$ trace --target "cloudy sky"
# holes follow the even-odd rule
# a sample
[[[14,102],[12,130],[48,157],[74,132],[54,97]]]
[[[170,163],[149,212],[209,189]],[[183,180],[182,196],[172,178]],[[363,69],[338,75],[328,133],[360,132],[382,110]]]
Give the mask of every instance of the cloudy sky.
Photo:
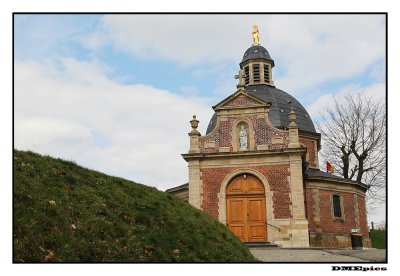
[[[254,23],[260,28],[260,42],[269,52],[275,63],[273,78],[276,86],[296,97],[306,107],[315,123],[332,101],[332,95],[340,99],[344,93],[366,91],[372,98],[385,100],[386,23],[384,15],[268,15],[134,15],[66,15],[19,14],[14,16],[14,146],[18,149],[29,150],[74,161],[83,166],[132,180],[163,190],[188,182],[187,164],[180,155],[188,151],[189,143],[190,119],[194,113],[200,121],[199,130],[203,135],[213,112],[211,107],[235,91],[236,81],[233,76],[237,73],[244,51],[252,45],[251,30]]]

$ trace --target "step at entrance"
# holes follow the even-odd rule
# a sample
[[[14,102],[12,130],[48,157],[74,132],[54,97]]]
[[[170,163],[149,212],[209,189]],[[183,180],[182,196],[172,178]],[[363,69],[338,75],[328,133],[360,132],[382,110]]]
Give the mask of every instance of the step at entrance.
[[[273,247],[271,248],[275,247],[279,247],[277,245],[273,244],[272,244],[269,242],[244,242],[244,244],[251,248],[258,248]]]

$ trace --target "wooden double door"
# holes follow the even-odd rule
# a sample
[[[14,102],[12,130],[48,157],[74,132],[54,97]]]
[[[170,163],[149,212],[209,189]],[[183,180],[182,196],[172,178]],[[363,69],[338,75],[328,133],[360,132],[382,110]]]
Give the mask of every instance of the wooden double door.
[[[265,191],[263,185],[259,179],[251,175],[244,174],[235,177],[227,187],[226,193],[227,227],[244,242],[257,242],[266,241],[267,233],[266,222]]]

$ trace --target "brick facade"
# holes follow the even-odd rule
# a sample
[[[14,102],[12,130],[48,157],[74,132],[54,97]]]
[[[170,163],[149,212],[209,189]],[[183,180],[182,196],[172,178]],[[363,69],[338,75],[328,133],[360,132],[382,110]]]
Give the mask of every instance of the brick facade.
[[[272,201],[274,213],[274,218],[277,219],[291,218],[291,213],[290,209],[291,201],[289,195],[291,192],[288,179],[290,175],[289,170],[289,165],[268,165],[270,166],[252,167],[252,169],[257,171],[266,177],[270,186],[270,190],[273,192]],[[200,180],[202,181],[201,190],[201,209],[208,213],[215,218],[218,219],[218,205],[219,201],[218,196],[223,180],[237,168],[207,168],[201,169]]]
[[[201,189],[201,209],[209,214],[218,220],[218,194],[220,190],[222,182],[227,175],[234,170],[231,168],[206,168],[201,170],[201,174],[200,178],[202,182]]]
[[[265,145],[267,149],[280,149],[288,147],[288,133],[280,131],[268,124],[265,118],[259,118],[255,115],[250,116],[230,117],[225,120],[220,120],[215,130],[208,135],[199,138],[200,146],[200,152],[205,153],[212,153],[219,152],[220,148],[229,148],[230,153],[234,151],[232,138],[233,132],[233,127],[238,123],[243,121],[246,122],[250,122],[251,131],[254,131],[255,135],[255,144],[248,149],[252,151],[258,150],[256,146]],[[273,143],[272,139],[280,139],[281,143]]]
[[[316,145],[316,141],[314,140],[303,138],[299,138],[300,143],[307,147],[307,161],[309,162],[309,166],[314,168],[318,168],[317,159]]]

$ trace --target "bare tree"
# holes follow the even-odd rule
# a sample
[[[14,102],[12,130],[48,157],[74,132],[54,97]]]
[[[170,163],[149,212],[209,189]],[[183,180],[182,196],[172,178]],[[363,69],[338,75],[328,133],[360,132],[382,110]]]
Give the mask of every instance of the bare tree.
[[[334,98],[332,107],[327,109],[326,115],[321,115],[322,119],[318,126],[322,139],[323,150],[322,151],[322,157],[330,162],[335,168],[337,173],[346,178],[369,185],[367,194],[367,198],[371,204],[381,202],[385,200],[384,193],[386,186],[386,111],[384,103],[374,101],[363,93],[359,93],[355,95],[347,94],[342,104]]]

